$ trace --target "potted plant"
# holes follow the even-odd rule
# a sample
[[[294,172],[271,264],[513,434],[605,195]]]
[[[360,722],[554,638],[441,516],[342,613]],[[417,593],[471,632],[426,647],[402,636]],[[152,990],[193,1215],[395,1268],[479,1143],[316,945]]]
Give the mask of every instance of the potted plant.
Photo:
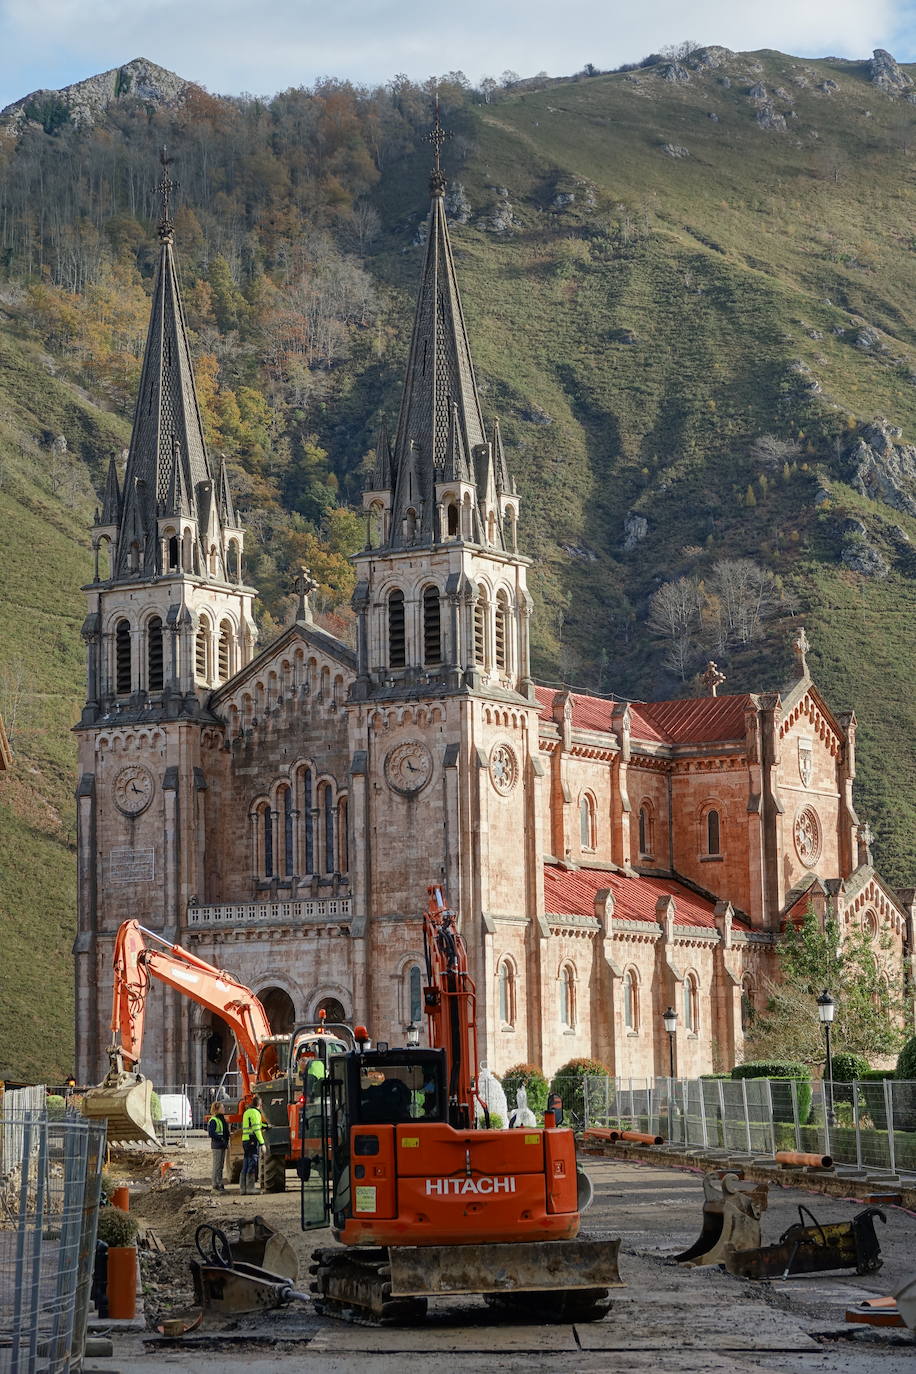
[[[130,1214],[117,1207],[107,1206],[100,1209],[98,1224],[97,1239],[107,1245],[107,1274],[108,1316],[113,1319],[132,1319],[136,1313],[137,1271],[137,1257],[136,1238],[139,1226]]]

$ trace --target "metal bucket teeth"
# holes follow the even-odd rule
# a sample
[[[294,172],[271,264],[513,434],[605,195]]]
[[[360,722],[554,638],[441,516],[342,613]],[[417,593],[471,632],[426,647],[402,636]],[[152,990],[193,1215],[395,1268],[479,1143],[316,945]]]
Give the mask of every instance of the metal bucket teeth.
[[[152,1081],[133,1074],[122,1074],[112,1081],[107,1080],[101,1085],[86,1092],[82,1102],[82,1112],[87,1118],[107,1121],[107,1139],[109,1143],[145,1142],[158,1143],[151,1111]]]

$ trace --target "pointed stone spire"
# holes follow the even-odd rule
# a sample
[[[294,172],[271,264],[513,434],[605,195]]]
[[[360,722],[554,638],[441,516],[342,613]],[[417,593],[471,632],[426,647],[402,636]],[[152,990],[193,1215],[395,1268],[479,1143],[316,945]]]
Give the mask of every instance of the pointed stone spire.
[[[393,486],[392,458],[391,445],[387,422],[383,416],[380,423],[375,448],[376,455],[371,482],[371,491],[389,491]]]
[[[499,419],[495,418],[493,424],[492,441],[491,439],[496,489],[498,495],[516,494],[514,485],[509,475],[501,434]]]
[[[393,453],[396,487],[391,524],[391,543],[404,543],[404,530],[413,527],[409,512],[414,511],[418,525],[413,539],[432,539],[435,482],[443,480],[446,464],[460,446],[454,440],[456,423],[463,454],[470,455],[487,441],[458,287],[443,201],[446,183],[438,157],[445,136],[436,112],[436,124],[430,136],[435,150],[435,163],[430,183],[431,201],[425,259],[417,301],[405,383]]]
[[[219,515],[225,528],[237,528],[238,524],[233,501],[225,456],[221,454],[218,479],[217,483]]]
[[[469,482],[473,480],[470,466],[464,444],[463,431],[457,403],[452,403],[448,441],[445,460],[440,479],[444,481]]]
[[[121,495],[115,458],[112,454],[108,469],[102,507],[101,518],[97,523],[104,526],[116,526],[120,523],[121,511]]]
[[[158,228],[160,251],[136,409],[124,481],[121,519],[123,524],[128,504],[132,506],[133,536],[140,525],[148,548],[143,550],[142,567],[155,570],[159,517],[171,514],[199,518],[197,507],[200,484],[213,481],[203,433],[173,247],[174,228],[171,218],[171,196],[175,186],[168,171],[171,161],[162,149],[162,175],[158,188],[161,198],[161,216]],[[118,539],[117,576],[129,576],[134,569],[129,556],[129,540]]]

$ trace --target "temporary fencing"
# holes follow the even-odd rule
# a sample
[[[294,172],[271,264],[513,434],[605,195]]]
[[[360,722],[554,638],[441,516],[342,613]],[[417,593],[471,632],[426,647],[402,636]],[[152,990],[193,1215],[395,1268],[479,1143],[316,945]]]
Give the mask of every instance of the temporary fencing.
[[[0,1109],[0,1134],[4,1149],[0,1199],[0,1374],[28,1374],[39,1369],[51,1374],[78,1368],[82,1362],[95,1254],[96,1229],[105,1147],[105,1127],[68,1111],[61,1119],[50,1120],[45,1111],[12,1108],[7,1093]],[[40,1100],[45,1100],[45,1088],[40,1088]]]
[[[770,1155],[782,1148],[831,1155],[836,1163],[871,1172],[916,1172],[916,1081],[883,1080],[846,1083],[788,1079],[668,1078],[616,1078],[592,1075],[556,1079],[553,1085],[562,1098],[567,1120],[577,1129],[600,1126],[662,1135],[669,1142],[701,1150]]]

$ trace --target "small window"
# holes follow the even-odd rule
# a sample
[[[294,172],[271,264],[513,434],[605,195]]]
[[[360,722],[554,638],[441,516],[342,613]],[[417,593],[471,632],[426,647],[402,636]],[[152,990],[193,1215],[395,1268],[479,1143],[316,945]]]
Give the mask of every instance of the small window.
[[[313,776],[311,768],[305,768],[302,777],[302,817],[304,873],[312,876],[317,870],[315,859],[315,824]]]
[[[260,817],[262,830],[263,876],[270,878],[274,876],[274,838],[273,815],[269,803],[264,803],[260,811]]]
[[[129,695],[132,689],[132,657],[131,634],[129,622],[123,619],[117,623],[115,638],[116,664],[116,691],[118,695]]]
[[[691,973],[685,977],[683,985],[683,1022],[685,1030],[690,1033],[696,1033],[698,1029],[698,1003],[697,982],[695,976]]]
[[[405,612],[404,593],[399,590],[393,590],[389,596],[388,605],[389,666],[393,668],[403,668],[406,664],[405,621]]]
[[[720,833],[720,818],[718,810],[712,809],[706,814],[706,832],[707,854],[711,856],[716,856],[721,854]]]
[[[148,687],[149,692],[162,692],[164,685],[163,644],[163,627],[161,617],[155,616],[149,621],[147,633]]]
[[[174,535],[168,538],[168,570],[174,571],[179,569],[179,551],[180,547],[178,537]]]
[[[442,659],[441,644],[441,622],[440,599],[438,589],[432,585],[424,589],[423,600],[424,662],[428,665],[439,665]]]
[[[294,855],[294,837],[292,796],[290,786],[285,786],[278,790],[278,810],[283,828],[283,875],[289,877],[293,875]]]
[[[644,803],[640,806],[638,821],[638,845],[640,854],[647,857],[651,857],[653,853],[654,836],[652,831],[654,830],[652,813],[648,805]]]
[[[197,633],[195,641],[195,671],[196,679],[201,682],[206,682],[208,678],[208,633],[206,627],[202,625]]]
[[[348,843],[348,802],[346,797],[341,797],[338,802],[337,811],[338,862],[337,871],[343,874],[348,872],[349,868]]]
[[[515,1026],[515,974],[513,966],[507,958],[500,962],[498,970],[498,1010],[500,1022],[504,1026]]]
[[[500,592],[497,597],[495,613],[495,659],[497,669],[504,672],[509,668],[509,610],[507,598],[504,592]]]
[[[752,1026],[755,1016],[754,986],[752,979],[747,975],[742,979],[740,1008],[741,1014],[741,1031],[746,1034]]]
[[[638,1029],[638,988],[635,973],[629,969],[624,976],[624,1021],[626,1030],[634,1032]]]
[[[584,793],[580,799],[580,842],[582,850],[596,850],[596,807],[594,798],[588,793]]]
[[[408,1014],[409,1022],[416,1025],[420,1024],[423,1012],[422,999],[422,977],[420,965],[412,965],[409,970],[408,979]]]
[[[220,631],[218,651],[218,673],[220,682],[226,682],[231,674],[231,661],[232,627],[228,621],[223,621],[220,626]]]
[[[486,666],[486,639],[487,605],[483,591],[480,588],[474,607],[474,653],[475,663],[480,666]]]
[[[447,532],[449,537],[457,537],[459,530],[459,511],[456,503],[453,501],[447,505]]]
[[[570,1029],[575,1027],[576,1019],[575,978],[572,965],[564,965],[560,974],[560,1018],[563,1025]]]

